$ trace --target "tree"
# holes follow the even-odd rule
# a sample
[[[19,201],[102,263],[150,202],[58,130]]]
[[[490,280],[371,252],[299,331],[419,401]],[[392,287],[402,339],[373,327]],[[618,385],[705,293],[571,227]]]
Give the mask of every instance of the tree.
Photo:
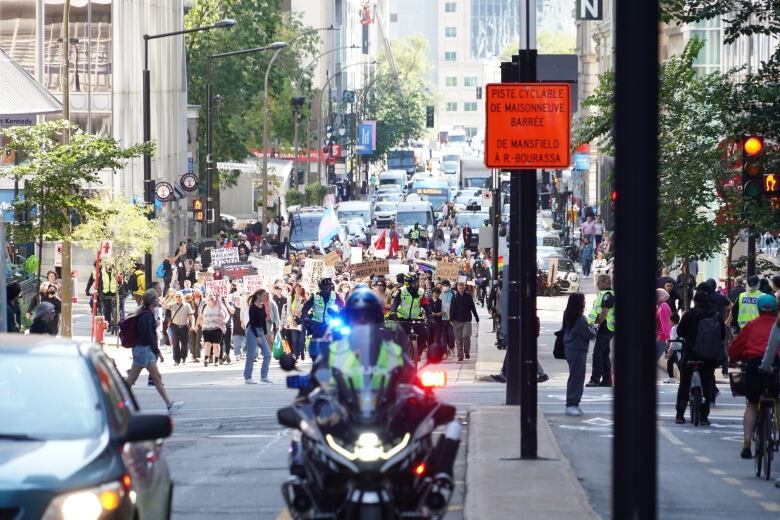
[[[658,172],[659,194],[659,260],[668,266],[675,260],[707,259],[721,251],[723,245],[735,232],[735,222],[742,221],[743,206],[730,194],[720,197],[715,187],[735,174],[724,167],[716,147],[724,138],[736,135],[738,124],[734,116],[742,111],[745,101],[730,74],[715,73],[699,77],[692,65],[703,44],[695,39],[689,42],[681,56],[671,58],[659,67],[659,157]],[[601,76],[595,93],[584,101],[584,105],[595,109],[584,120],[576,133],[576,142],[599,141],[600,150],[609,155],[614,155],[614,75],[608,73]],[[630,175],[631,171],[614,173],[618,175]],[[762,213],[757,205],[757,215]]]
[[[101,208],[97,197],[86,196],[86,187],[91,184],[100,184],[100,172],[108,170],[115,172],[124,167],[129,159],[154,152],[154,144],[148,143],[122,148],[114,138],[98,136],[84,132],[75,124],[64,120],[57,120],[40,123],[34,126],[13,127],[0,131],[7,138],[9,147],[24,154],[29,160],[8,170],[0,170],[0,176],[14,178],[24,183],[24,198],[13,201],[16,220],[12,227],[12,234],[18,242],[38,240],[39,244],[39,279],[43,239],[60,240],[69,237],[71,223],[101,216]],[[20,222],[19,217],[32,211],[36,212],[36,222]],[[71,132],[69,141],[66,145],[60,140],[64,130]]]
[[[93,249],[97,249],[103,240],[110,240],[112,244],[112,254],[111,261],[118,273],[126,273],[132,270],[135,262],[143,260],[144,254],[152,251],[156,242],[163,235],[163,229],[158,220],[149,220],[144,206],[123,198],[118,197],[112,200],[102,200],[96,201],[98,212],[95,216],[87,219],[75,228],[72,235],[72,240],[82,247]]]
[[[576,49],[576,35],[558,32],[540,31],[537,35],[537,50],[539,54],[574,54]],[[506,45],[501,52],[499,56],[502,61],[511,61],[512,56],[517,54],[519,49],[519,40],[516,40]]]

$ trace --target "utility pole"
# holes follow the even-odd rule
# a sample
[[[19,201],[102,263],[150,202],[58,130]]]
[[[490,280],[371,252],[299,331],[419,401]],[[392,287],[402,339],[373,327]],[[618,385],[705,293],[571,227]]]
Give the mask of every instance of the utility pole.
[[[71,275],[72,269],[72,249],[70,239],[64,238],[62,246],[62,255],[61,278],[62,282],[61,303],[61,336],[68,338],[72,336],[72,305],[73,287]],[[63,98],[63,119],[68,122],[70,116],[69,89],[69,17],[71,0],[65,0],[63,10],[62,34],[63,44],[63,82],[62,86]],[[69,129],[65,129],[62,136],[63,144],[69,144]],[[71,227],[70,214],[68,214],[67,225],[69,232]],[[63,210],[69,212],[68,207]]]

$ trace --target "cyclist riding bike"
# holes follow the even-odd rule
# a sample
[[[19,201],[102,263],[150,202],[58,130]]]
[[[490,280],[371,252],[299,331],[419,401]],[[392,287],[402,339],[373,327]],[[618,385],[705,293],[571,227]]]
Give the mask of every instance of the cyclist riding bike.
[[[424,294],[424,290],[419,287],[419,279],[417,274],[410,274],[405,276],[404,281],[404,285],[398,292],[393,299],[390,315],[391,319],[397,319],[405,333],[408,335],[413,331],[418,335],[418,353],[422,352],[428,343],[427,327],[424,321],[430,313],[430,309],[428,304],[423,302]]]
[[[745,385],[747,402],[743,418],[743,444],[741,455],[743,459],[752,458],[751,443],[752,434],[756,420],[759,402],[764,389],[768,387],[773,398],[778,398],[778,381],[777,372],[772,373],[772,367],[778,367],[777,343],[780,339],[780,331],[775,332],[777,304],[774,295],[765,294],[757,298],[758,317],[747,322],[731,344],[728,353],[730,362],[735,363],[740,361],[745,364]],[[768,369],[769,373],[761,371],[760,367],[771,342],[770,335],[776,336],[774,343],[774,353],[764,368]]]

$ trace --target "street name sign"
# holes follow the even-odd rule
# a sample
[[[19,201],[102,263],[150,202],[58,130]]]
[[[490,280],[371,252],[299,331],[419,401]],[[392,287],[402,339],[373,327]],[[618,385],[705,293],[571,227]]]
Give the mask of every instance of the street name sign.
[[[570,161],[570,85],[566,83],[504,83],[486,85],[486,128],[484,162],[487,168],[512,169],[568,168]]]

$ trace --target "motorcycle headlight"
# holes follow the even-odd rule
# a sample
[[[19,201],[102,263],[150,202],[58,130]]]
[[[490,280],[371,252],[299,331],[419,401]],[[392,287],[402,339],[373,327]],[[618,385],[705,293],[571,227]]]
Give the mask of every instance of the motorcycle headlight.
[[[372,432],[363,432],[358,438],[352,451],[347,449],[342,446],[329,434],[325,436],[327,444],[335,451],[346,458],[351,461],[358,460],[365,462],[375,462],[378,460],[388,460],[397,454],[407,446],[411,437],[409,433],[405,434],[400,443],[385,451],[384,447],[378,435]]]
[[[126,486],[121,482],[113,482],[97,487],[80,490],[60,495],[52,499],[41,520],[97,520],[103,515],[119,508],[127,492]],[[129,476],[125,478],[129,483]]]

